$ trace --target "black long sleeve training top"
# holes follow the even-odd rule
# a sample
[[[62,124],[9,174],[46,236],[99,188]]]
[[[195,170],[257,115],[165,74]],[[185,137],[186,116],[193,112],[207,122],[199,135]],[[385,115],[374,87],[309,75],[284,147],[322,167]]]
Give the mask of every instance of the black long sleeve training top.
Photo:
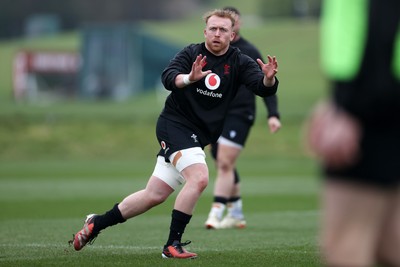
[[[230,47],[224,55],[216,56],[209,52],[206,48],[204,43],[188,45],[174,57],[162,74],[162,82],[166,89],[172,91],[166,100],[165,106],[160,116],[184,124],[196,131],[200,136],[203,141],[203,145],[216,141],[220,135],[222,130],[225,117],[229,109],[229,106],[236,95],[240,85],[244,85],[255,94],[263,97],[273,95],[276,93],[279,84],[277,77],[274,86],[268,87],[264,87],[263,80],[264,75],[256,62],[236,48]],[[194,61],[199,54],[207,57],[203,71],[210,70],[213,72],[202,79],[183,88],[177,88],[175,84],[175,79],[177,75],[190,73]]]
[[[256,100],[254,95],[250,90],[246,90],[246,88],[242,85],[231,105],[229,113],[239,117],[253,124],[256,116]],[[241,52],[247,55],[256,61],[258,59],[264,60],[261,54],[257,48],[243,37],[240,37],[237,41],[231,42],[231,46],[239,48]],[[268,112],[268,117],[274,116],[279,118],[278,105],[277,97],[274,93],[274,95],[262,98]]]

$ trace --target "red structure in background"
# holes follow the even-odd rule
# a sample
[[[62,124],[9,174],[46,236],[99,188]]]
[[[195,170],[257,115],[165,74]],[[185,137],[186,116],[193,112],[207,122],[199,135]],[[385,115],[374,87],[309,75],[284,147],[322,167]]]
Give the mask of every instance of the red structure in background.
[[[16,100],[19,100],[29,98],[29,94],[33,91],[41,90],[43,88],[38,88],[38,77],[59,77],[54,80],[59,80],[60,84],[56,84],[56,88],[54,90],[66,89],[72,84],[76,82],[70,79],[76,79],[80,65],[80,59],[78,54],[74,52],[48,51],[20,51],[15,56],[13,64],[13,74],[14,96]]]

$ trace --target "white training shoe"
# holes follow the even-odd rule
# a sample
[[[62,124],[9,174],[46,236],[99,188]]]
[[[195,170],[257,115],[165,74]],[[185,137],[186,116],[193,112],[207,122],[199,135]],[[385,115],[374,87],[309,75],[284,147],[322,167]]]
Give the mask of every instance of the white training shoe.
[[[219,229],[227,229],[236,228],[241,229],[246,227],[246,222],[244,219],[240,219],[232,217],[228,215],[226,215],[219,224]]]
[[[205,225],[206,229],[219,229],[220,227],[220,220],[215,216],[209,216],[206,222],[205,221]]]

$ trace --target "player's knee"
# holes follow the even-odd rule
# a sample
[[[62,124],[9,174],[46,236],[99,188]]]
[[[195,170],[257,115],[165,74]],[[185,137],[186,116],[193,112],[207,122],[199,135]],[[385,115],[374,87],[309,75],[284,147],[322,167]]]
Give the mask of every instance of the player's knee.
[[[197,190],[195,191],[202,192],[207,186],[209,181],[208,170],[206,165],[202,164],[197,164],[189,166],[183,172],[183,176],[185,177],[186,183],[191,184],[189,185],[193,188]]]
[[[193,164],[195,165],[188,166],[182,173],[186,181],[187,185],[198,193],[200,193],[204,191],[204,190],[207,186],[209,181],[208,170],[207,165],[203,164]]]
[[[201,192],[203,192],[207,186],[209,181],[208,173],[200,173],[198,178],[197,180],[198,190]]]
[[[158,205],[162,203],[167,199],[168,196],[169,195],[162,192],[149,192],[147,195],[150,206],[154,206]]]
[[[233,163],[230,161],[224,158],[219,158],[217,162],[217,166],[220,171],[227,172],[232,170],[233,168]]]

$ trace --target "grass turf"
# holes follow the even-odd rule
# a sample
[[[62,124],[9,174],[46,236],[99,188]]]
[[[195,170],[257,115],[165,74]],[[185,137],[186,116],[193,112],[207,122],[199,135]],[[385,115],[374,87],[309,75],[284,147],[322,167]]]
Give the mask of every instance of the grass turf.
[[[232,266],[320,266],[316,244],[318,214],[318,179],[314,162],[305,155],[301,142],[302,124],[313,104],[323,93],[325,85],[318,68],[317,45],[317,23],[313,21],[277,21],[264,22],[256,27],[243,27],[242,34],[257,45],[265,56],[269,54],[277,55],[280,66],[279,77],[281,82],[278,95],[283,127],[277,135],[270,135],[267,131],[263,109],[260,113],[238,163],[239,170],[242,176],[242,193],[248,228],[242,230],[208,231],[203,228],[212,200],[212,184],[216,174],[209,156],[210,184],[199,201],[193,218],[183,238],[193,240],[189,249],[199,253],[199,258],[193,261],[161,260],[161,248],[167,237],[174,196],[147,213],[122,224],[103,231],[95,243],[77,253],[66,244],[72,235],[81,228],[85,214],[92,213],[103,213],[128,194],[144,187],[154,165],[157,146],[154,135],[155,119],[163,106],[154,94],[142,95],[130,101],[120,103],[98,102],[51,103],[43,105],[16,104],[11,101],[11,64],[0,64],[1,79],[0,86],[0,266]],[[186,23],[175,22],[159,24],[150,22],[146,27],[149,31],[182,46],[189,40],[202,41],[200,17]],[[76,33],[48,39],[0,43],[1,57],[10,63],[14,52],[25,47],[55,47],[77,49],[79,42]]]
[[[317,199],[318,186],[314,176],[256,176],[250,172],[243,181],[242,186],[245,211],[248,227],[241,230],[206,230],[203,226],[212,198],[210,186],[206,191],[199,202],[194,216],[183,237],[193,241],[189,248],[199,254],[199,258],[192,261],[166,260],[161,259],[161,248],[166,240],[174,197],[143,215],[103,231],[93,245],[76,252],[66,242],[81,228],[85,214],[93,212],[102,213],[126,195],[143,187],[147,177],[127,177],[123,174],[110,177],[98,177],[79,175],[80,171],[71,177],[65,177],[62,170],[72,167],[73,162],[63,163],[51,177],[30,179],[28,163],[26,177],[10,178],[4,177],[0,180],[2,212],[0,216],[0,255],[0,265],[7,266],[164,266],[313,266],[319,265],[316,247],[316,226],[318,214]],[[90,168],[95,164],[91,162],[86,165]],[[135,164],[134,168],[140,168],[140,164]],[[110,170],[115,168],[111,163]],[[130,168],[129,163],[124,166]]]

